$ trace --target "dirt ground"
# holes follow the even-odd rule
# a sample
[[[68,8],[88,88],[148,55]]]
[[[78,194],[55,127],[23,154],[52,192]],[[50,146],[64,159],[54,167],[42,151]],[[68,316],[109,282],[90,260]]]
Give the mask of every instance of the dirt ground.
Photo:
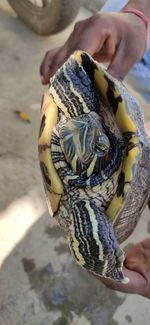
[[[0,279],[0,325],[131,325],[149,324],[150,316],[149,300],[136,295],[127,295],[118,293],[105,288],[100,282],[93,278],[75,264],[70,254],[67,243],[61,231],[50,217],[47,210],[38,162],[37,147],[37,142],[39,126],[39,115],[41,96],[45,89],[40,83],[39,72],[39,66],[45,51],[59,45],[64,42],[71,30],[72,26],[56,36],[46,37],[40,37],[31,32],[16,16],[7,4],[2,6],[0,1],[0,110],[1,117],[0,122],[0,209],[1,213],[0,220],[0,262],[1,266]],[[146,209],[134,233],[124,245],[126,248],[150,235],[150,220],[148,210]],[[14,110],[22,110],[28,113],[33,123],[27,124],[19,120],[14,113]],[[91,13],[84,9],[81,9],[77,19],[85,18]],[[147,104],[142,104],[145,110],[146,119],[150,121],[150,111]]]

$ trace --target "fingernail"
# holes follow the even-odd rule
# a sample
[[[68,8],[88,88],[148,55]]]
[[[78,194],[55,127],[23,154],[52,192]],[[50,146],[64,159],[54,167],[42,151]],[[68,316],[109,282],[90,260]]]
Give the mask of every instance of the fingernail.
[[[126,277],[122,280],[120,281],[124,284],[128,284],[130,281],[131,280],[127,277]]]

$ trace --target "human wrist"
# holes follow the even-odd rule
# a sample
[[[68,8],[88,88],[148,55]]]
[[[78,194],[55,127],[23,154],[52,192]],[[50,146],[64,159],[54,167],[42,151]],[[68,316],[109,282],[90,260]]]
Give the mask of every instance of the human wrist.
[[[125,9],[134,8],[142,12],[143,13],[150,19],[150,1],[148,0],[130,0],[132,1],[128,1],[127,5],[123,8]]]
[[[150,2],[149,4],[148,0],[132,0],[127,3],[127,4],[123,9],[122,11],[128,13],[134,14],[139,19],[143,22],[146,28],[147,39],[146,44],[146,49],[149,49],[150,47]]]

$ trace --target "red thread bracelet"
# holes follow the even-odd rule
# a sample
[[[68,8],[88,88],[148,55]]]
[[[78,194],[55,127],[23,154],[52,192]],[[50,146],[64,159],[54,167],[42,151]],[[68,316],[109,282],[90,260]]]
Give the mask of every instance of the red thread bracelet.
[[[150,19],[142,12],[137,9],[133,8],[126,8],[124,9],[120,12],[125,13],[130,13],[134,14],[140,18],[142,19],[145,24],[147,28],[147,49],[150,48]]]

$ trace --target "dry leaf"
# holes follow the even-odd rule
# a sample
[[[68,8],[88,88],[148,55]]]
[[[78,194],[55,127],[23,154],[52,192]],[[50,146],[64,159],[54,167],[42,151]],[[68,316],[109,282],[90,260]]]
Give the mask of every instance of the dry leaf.
[[[31,123],[31,120],[27,113],[17,110],[15,110],[14,113],[18,116],[19,116],[20,119],[28,123]]]

